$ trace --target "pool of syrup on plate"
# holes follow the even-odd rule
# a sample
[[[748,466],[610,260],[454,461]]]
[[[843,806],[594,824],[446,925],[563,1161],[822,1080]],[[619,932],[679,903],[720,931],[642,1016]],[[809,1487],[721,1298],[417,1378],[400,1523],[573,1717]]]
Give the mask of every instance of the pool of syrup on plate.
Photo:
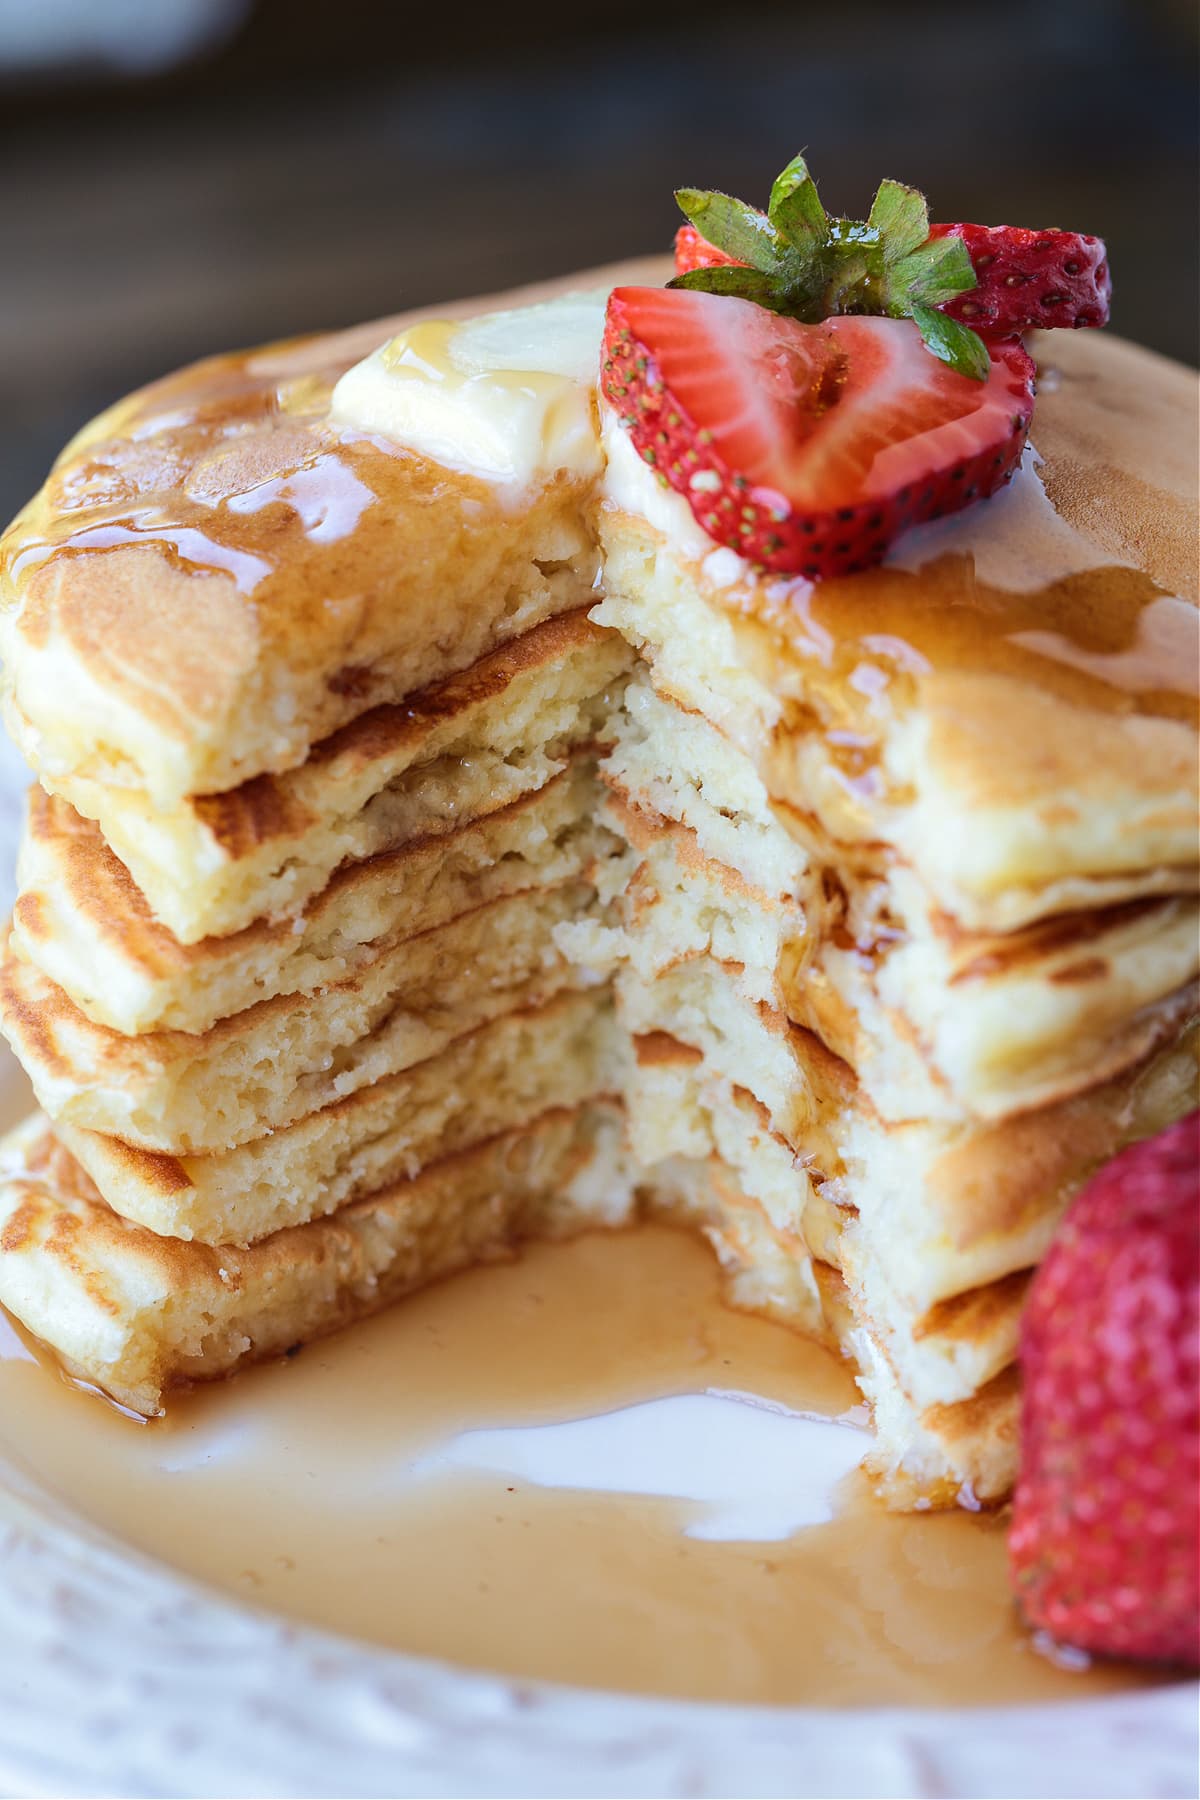
[[[660,1226],[532,1248],[518,1260],[478,1269],[283,1361],[171,1401],[166,1420],[141,1425],[57,1379],[11,1326],[0,1332],[0,1453],[99,1526],[151,1556],[257,1606],[387,1646],[522,1677],[716,1701],[807,1705],[984,1704],[1091,1697],[1137,1679],[1120,1670],[1060,1668],[1037,1652],[1015,1618],[1006,1583],[1003,1519],[965,1513],[889,1516],[873,1502],[861,1475],[844,1476],[865,1444],[849,1374],[824,1351],[765,1321],[731,1311],[719,1301],[715,1263],[701,1243]]]

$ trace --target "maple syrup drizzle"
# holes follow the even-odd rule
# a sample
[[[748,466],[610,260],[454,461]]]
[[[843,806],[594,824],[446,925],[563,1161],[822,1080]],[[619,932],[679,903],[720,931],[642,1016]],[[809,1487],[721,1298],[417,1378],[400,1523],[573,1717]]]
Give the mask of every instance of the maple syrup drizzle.
[[[443,470],[401,447],[337,430],[329,419],[330,394],[346,363],[345,344],[334,339],[216,358],[157,384],[119,406],[66,456],[49,480],[47,498],[17,522],[4,547],[9,574],[20,585],[52,558],[96,555],[131,545],[154,547],[174,565],[229,573],[271,636],[287,637],[318,610],[397,588],[397,558],[419,553],[422,532],[445,529],[438,516],[444,503],[483,517],[500,505],[486,482]],[[1070,518],[1052,503],[1034,450],[1008,490],[957,515],[901,537],[882,568],[819,584],[764,580],[748,601],[769,631],[776,659],[802,665],[804,682],[841,712],[875,720],[906,698],[914,682],[944,669],[1002,673],[1088,708],[1196,721],[1200,638],[1196,607],[1100,549],[1088,527],[1097,499]],[[1070,405],[1069,377],[1043,403]]]

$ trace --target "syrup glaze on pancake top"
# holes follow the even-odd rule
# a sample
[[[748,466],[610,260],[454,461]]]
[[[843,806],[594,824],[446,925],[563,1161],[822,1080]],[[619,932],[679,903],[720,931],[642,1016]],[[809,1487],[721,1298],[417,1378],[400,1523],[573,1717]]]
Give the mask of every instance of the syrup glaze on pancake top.
[[[709,1236],[735,1299],[819,1337],[852,1359],[875,1413],[873,1464],[893,1505],[1001,1499],[1015,1474],[1015,1326],[1024,1290],[1070,1195],[1095,1165],[1186,1111],[1195,1079],[1195,597],[1184,590],[1191,385],[1170,364],[1087,334],[1039,341],[1038,453],[1003,496],[898,540],[883,566],[821,581],[758,570],[702,530],[682,493],[663,490],[601,400],[604,472],[493,480],[447,465],[446,410],[435,393],[440,448],[373,437],[331,407],[334,381],[351,364],[364,419],[396,418],[394,379],[443,381],[455,334],[404,336],[396,322],[212,366],[156,388],[85,432],[5,542],[8,715],[54,800],[36,802],[0,1009],[58,1131],[36,1124],[12,1142],[0,1204],[0,1298],[87,1379],[153,1412],[171,1387],[276,1351],[286,1335],[273,1295],[307,1337],[363,1314],[417,1281],[537,1232],[660,1212]],[[580,730],[532,733],[548,752],[527,781],[528,744],[476,737],[412,764],[445,813],[394,810],[373,838],[370,782],[348,799],[321,779],[330,734],[422,703],[416,692],[559,626],[592,604]],[[446,876],[447,994],[470,972],[469,883],[496,881],[517,945],[544,928],[574,980],[540,1009],[457,1021],[412,1069],[387,1062],[389,970],[422,966],[420,909],[383,905],[380,868],[435,870],[439,847],[464,878]],[[549,918],[549,863],[525,832],[568,772],[580,822],[593,824],[571,917]],[[318,836],[345,815],[351,834],[306,885],[287,889],[298,838],[273,839],[270,804],[303,786]],[[393,1281],[390,1240],[341,1282],[320,1274],[343,1217],[353,1244],[410,1205],[420,1226]],[[465,1157],[479,1207],[507,1125],[517,1127],[491,1218],[430,1203]],[[223,1308],[219,1345],[187,1286],[199,1268],[270,1272]],[[552,1158],[526,1193],[517,1173],[553,1108],[565,1204],[548,1207]],[[570,659],[530,658],[531,721],[551,716]],[[234,1069],[268,1069],[276,1048],[285,1091],[228,1096]],[[385,986],[337,1034],[335,984],[357,994],[373,969]],[[499,684],[489,733],[516,710],[512,684]],[[207,687],[195,661],[231,625]],[[95,1287],[125,1261],[156,1279]],[[523,316],[501,315],[484,334],[502,347]],[[629,1144],[615,1140],[611,1095],[622,1097]],[[120,1119],[141,1092],[159,1118]],[[219,971],[220,1002],[187,994]],[[203,833],[217,814],[249,829]],[[315,1045],[313,1068],[283,1046]]]
[[[411,317],[244,354],[220,356],[141,391],[95,420],[67,449],[47,484],[4,537],[0,573],[6,603],[0,644],[7,672],[11,730],[43,776],[67,773],[145,790],[162,809],[301,762],[311,744],[375,704],[397,701],[590,595],[596,575],[595,547],[580,525],[580,478],[550,479],[523,493],[518,507],[497,487],[366,433],[341,430],[330,421],[330,395],[339,377]],[[597,283],[639,278],[648,265],[631,262],[595,272]],[[478,302],[438,310],[444,315],[484,309]]]

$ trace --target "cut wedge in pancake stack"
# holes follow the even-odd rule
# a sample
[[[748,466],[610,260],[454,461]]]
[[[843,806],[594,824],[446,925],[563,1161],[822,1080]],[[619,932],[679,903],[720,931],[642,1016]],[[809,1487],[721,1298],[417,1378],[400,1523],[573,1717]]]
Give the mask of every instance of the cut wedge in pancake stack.
[[[660,1213],[710,1237],[734,1299],[821,1339],[854,1362],[875,1420],[873,1462],[893,1506],[998,1500],[1015,1477],[1016,1327],[1026,1287],[1072,1194],[1094,1168],[1194,1105],[1197,845],[1190,383],[1167,363],[1085,332],[1037,341],[1047,372],[1025,461],[1033,365],[1009,337],[966,376],[921,341],[971,362],[977,351],[927,306],[806,325],[737,296],[757,275],[725,260],[721,295],[632,286],[663,271],[600,271],[557,300],[454,324],[397,322],[201,367],[115,408],[77,441],[5,541],[3,637],[8,723],[36,770],[13,919],[0,954],[0,1019],[45,1109],[7,1142],[0,1194],[0,1300],[80,1378],[146,1414],[175,1386],[275,1354],[519,1240]],[[849,418],[829,462],[878,487],[861,503],[812,477],[813,458]],[[669,337],[681,316],[720,326],[699,352]],[[786,364],[787,406],[759,403]],[[805,424],[772,464],[771,431]],[[934,461],[904,478],[915,443]]]

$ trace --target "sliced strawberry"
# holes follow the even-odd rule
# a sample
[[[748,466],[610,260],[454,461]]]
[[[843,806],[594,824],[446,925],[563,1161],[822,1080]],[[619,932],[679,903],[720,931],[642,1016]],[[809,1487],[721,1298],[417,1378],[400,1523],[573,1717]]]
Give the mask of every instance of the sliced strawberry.
[[[601,379],[603,396],[629,428],[634,446],[663,482],[684,495],[700,525],[715,540],[771,571],[821,578],[869,567],[907,527],[962,508],[1007,482],[1018,464],[1031,417],[1033,364],[1017,341],[992,346],[990,377],[981,383],[958,374],[930,354],[912,322],[845,315],[808,326],[741,299],[685,290],[619,288],[608,302]]]
[[[930,227],[930,238],[959,237],[965,243],[979,286],[945,303],[941,310],[982,333],[1016,333],[1030,328],[1102,326],[1108,322],[1111,293],[1111,280],[1104,241],[1094,236],[1058,230],[1037,231],[1024,228],[957,223]]]
[[[966,246],[978,283],[976,288],[942,304],[939,309],[984,335],[1012,335],[1031,328],[1102,326],[1108,323],[1112,285],[1105,244],[1098,237],[1057,230],[1037,231],[1015,227],[954,223],[930,226],[930,239],[958,236]],[[736,261],[702,237],[695,227],[685,224],[675,235],[675,267],[677,276],[698,269],[730,265]]]
[[[677,231],[674,242],[675,268],[677,275],[687,273],[694,269],[734,265],[737,260],[707,241],[693,225],[685,224]]]

